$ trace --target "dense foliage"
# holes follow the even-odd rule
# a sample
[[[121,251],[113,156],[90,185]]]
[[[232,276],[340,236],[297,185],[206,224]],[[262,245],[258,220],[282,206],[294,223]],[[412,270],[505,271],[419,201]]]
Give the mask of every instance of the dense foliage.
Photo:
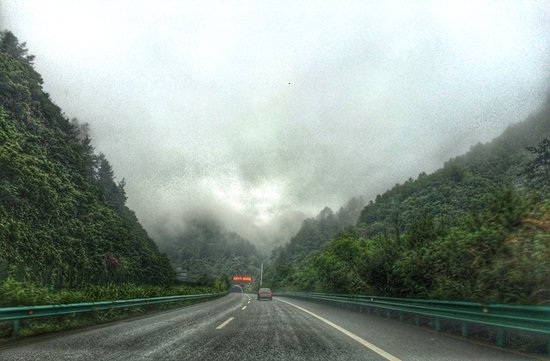
[[[416,222],[419,215],[430,215],[448,224],[453,224],[468,212],[480,210],[484,207],[486,195],[496,191],[503,186],[528,187],[534,189],[541,185],[541,182],[532,183],[533,178],[539,174],[539,166],[533,166],[531,172],[526,169],[534,157],[529,150],[550,135],[549,106],[548,101],[545,107],[524,122],[509,127],[502,135],[485,145],[477,144],[465,155],[449,160],[443,167],[429,176],[422,172],[416,180],[410,179],[402,185],[397,185],[382,195],[378,195],[375,201],[368,204],[362,212],[359,221],[370,236],[402,232]]]
[[[324,246],[329,240],[348,227],[356,223],[357,219],[361,210],[365,204],[363,197],[351,198],[346,205],[342,207],[335,213],[327,207],[320,212],[316,217],[304,220],[297,234],[284,246],[276,248],[272,253],[270,266],[266,272],[266,278],[271,283],[272,287],[279,288],[293,284],[294,280],[293,278],[297,271],[303,267],[308,258],[312,256]]]
[[[316,291],[347,293],[368,293],[402,297],[416,297],[514,303],[548,304],[550,299],[550,239],[549,228],[550,196],[549,191],[550,140],[550,97],[541,110],[525,121],[510,127],[501,135],[488,144],[475,146],[466,154],[446,162],[443,168],[429,175],[421,173],[416,180],[410,179],[403,184],[395,186],[369,203],[362,211],[357,226],[337,236],[322,247],[310,247],[307,240],[300,240],[301,246],[309,250],[305,263],[297,266],[291,262],[282,263],[279,255],[271,266],[268,282],[274,287]],[[288,244],[282,253],[298,246]]]
[[[98,285],[87,285],[77,289],[52,289],[48,287],[43,287],[27,283],[16,282],[13,278],[9,278],[0,284],[0,307],[14,306],[33,305],[61,304],[87,302],[130,299],[192,294],[216,293],[226,291],[229,286],[226,279],[219,279],[209,285],[202,285],[174,284],[170,286],[164,286],[148,285],[129,283]]]
[[[112,283],[132,282],[140,284],[149,283],[160,285],[173,282],[174,274],[167,257],[159,252],[155,244],[139,223],[135,215],[125,204],[124,181],[117,183],[112,168],[104,155],[95,154],[86,130],[86,126],[67,119],[42,88],[42,79],[32,66],[32,57],[10,32],[1,32],[0,37],[0,281],[12,277],[16,280],[41,285],[70,288]]]

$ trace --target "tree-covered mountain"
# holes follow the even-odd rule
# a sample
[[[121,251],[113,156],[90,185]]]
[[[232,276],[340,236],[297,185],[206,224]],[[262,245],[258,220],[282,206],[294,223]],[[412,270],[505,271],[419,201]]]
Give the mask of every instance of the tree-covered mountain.
[[[171,234],[160,234],[159,246],[168,256],[173,266],[186,272],[186,280],[194,282],[214,277],[226,277],[243,274],[257,276],[260,272],[260,267],[263,257],[251,243],[237,234],[226,230],[214,219],[208,217],[191,219],[185,222],[185,229]]]
[[[124,180],[117,183],[112,169],[104,154],[95,154],[85,126],[75,120],[69,121],[42,88],[42,78],[32,67],[33,58],[11,32],[5,31],[0,34],[0,280],[11,277],[17,280],[58,287],[75,287],[87,284],[102,284],[112,282],[128,282],[162,284],[171,282],[175,277],[167,257],[159,252],[156,245],[139,223],[134,213],[125,204]]]
[[[525,170],[527,163],[532,157],[531,153],[527,148],[537,145],[544,137],[550,136],[550,121],[548,121],[548,103],[545,107],[525,121],[508,127],[501,135],[489,143],[475,145],[466,154],[447,161],[443,167],[429,176],[422,172],[416,180],[410,179],[401,185],[397,185],[382,195],[379,195],[364,208],[359,219],[360,223],[370,237],[385,233],[403,232],[418,220],[419,215],[430,216],[448,225],[452,225],[468,212],[484,209],[486,195],[504,186],[513,186],[517,188],[527,188],[529,174]]]
[[[292,282],[292,277],[299,268],[303,266],[307,258],[323,247],[329,240],[348,227],[354,225],[365,203],[363,197],[354,197],[348,201],[346,205],[341,207],[335,214],[330,208],[326,207],[315,217],[304,220],[297,234],[286,244],[273,250],[271,257],[271,263],[269,268],[266,273],[266,277],[274,287],[281,287]]]
[[[550,197],[550,97],[540,110],[523,122],[510,126],[503,134],[486,144],[478,144],[464,155],[450,160],[440,169],[429,175],[421,173],[416,180],[410,179],[378,196],[363,209],[356,226],[339,235],[324,245],[321,251],[304,241],[299,242],[306,250],[309,246],[309,255],[299,268],[289,262],[283,266],[276,259],[270,270],[268,280],[274,287],[346,293],[371,293],[391,296],[473,300],[484,302],[547,303],[550,298],[550,237],[549,229]]]

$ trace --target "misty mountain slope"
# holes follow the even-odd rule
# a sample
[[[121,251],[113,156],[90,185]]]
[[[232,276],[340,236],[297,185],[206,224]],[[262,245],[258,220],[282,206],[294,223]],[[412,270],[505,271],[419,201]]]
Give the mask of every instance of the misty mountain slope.
[[[355,224],[365,202],[362,197],[354,197],[348,201],[346,205],[342,207],[335,213],[328,207],[324,208],[316,217],[304,220],[299,230],[296,235],[292,237],[288,243],[273,250],[271,258],[272,260],[270,267],[266,272],[266,278],[274,287],[283,286],[289,282],[289,277],[306,262],[306,259],[318,251],[331,239],[346,228]]]
[[[259,276],[261,263],[263,258],[257,251],[255,246],[235,233],[226,231],[214,220],[207,218],[187,220],[185,230],[172,235],[160,235],[159,246],[168,256],[172,265],[187,271],[187,280],[193,282],[214,277],[228,277],[241,274]]]
[[[531,156],[525,147],[537,145],[544,137],[550,137],[550,97],[545,105],[536,113],[523,122],[510,126],[499,136],[486,144],[477,144],[466,154],[447,161],[442,168],[429,175],[421,173],[416,180],[411,179],[400,185],[395,186],[369,203],[362,211],[358,222],[369,237],[387,233],[404,232],[422,216],[430,216],[452,226],[460,217],[471,211],[484,209],[485,195],[505,185],[512,185],[518,187],[525,187],[527,182],[525,168],[525,164]]]
[[[59,287],[73,287],[89,283],[96,284],[124,281],[161,284],[173,280],[173,272],[166,257],[159,252],[157,247],[138,222],[133,212],[125,206],[124,182],[115,183],[112,169],[104,155],[95,155],[83,127],[68,120],[42,89],[42,79],[32,66],[32,57],[10,32],[2,32],[0,40],[0,280],[12,276],[18,280]]]
[[[321,250],[311,252],[298,268],[291,264],[274,264],[269,279],[274,287],[324,292],[377,294],[398,297],[468,300],[491,303],[547,304],[550,297],[548,282],[550,278],[550,144],[550,97],[539,111],[525,121],[511,127],[488,144],[474,146],[470,152],[445,163],[444,167],[430,175],[421,174],[417,180],[410,179],[401,185],[396,185],[364,208],[357,225],[324,244]]]

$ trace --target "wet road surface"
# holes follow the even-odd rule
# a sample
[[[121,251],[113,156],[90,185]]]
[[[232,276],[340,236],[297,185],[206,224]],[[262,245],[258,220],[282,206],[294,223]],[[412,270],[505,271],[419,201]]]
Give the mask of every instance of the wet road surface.
[[[190,360],[300,360],[393,360],[530,360],[530,358],[438,334],[396,321],[300,300],[276,297],[271,301],[257,301],[255,295],[231,294],[222,298],[186,307],[102,326],[75,331],[44,338],[27,339],[23,342],[5,346],[0,351],[0,361],[22,360]]]

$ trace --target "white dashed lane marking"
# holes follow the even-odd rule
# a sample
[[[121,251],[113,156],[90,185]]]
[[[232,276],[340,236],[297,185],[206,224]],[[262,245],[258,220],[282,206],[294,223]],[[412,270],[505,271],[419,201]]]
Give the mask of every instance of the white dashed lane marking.
[[[231,317],[224,322],[215,328],[218,330],[221,329],[234,319],[234,317]]]

